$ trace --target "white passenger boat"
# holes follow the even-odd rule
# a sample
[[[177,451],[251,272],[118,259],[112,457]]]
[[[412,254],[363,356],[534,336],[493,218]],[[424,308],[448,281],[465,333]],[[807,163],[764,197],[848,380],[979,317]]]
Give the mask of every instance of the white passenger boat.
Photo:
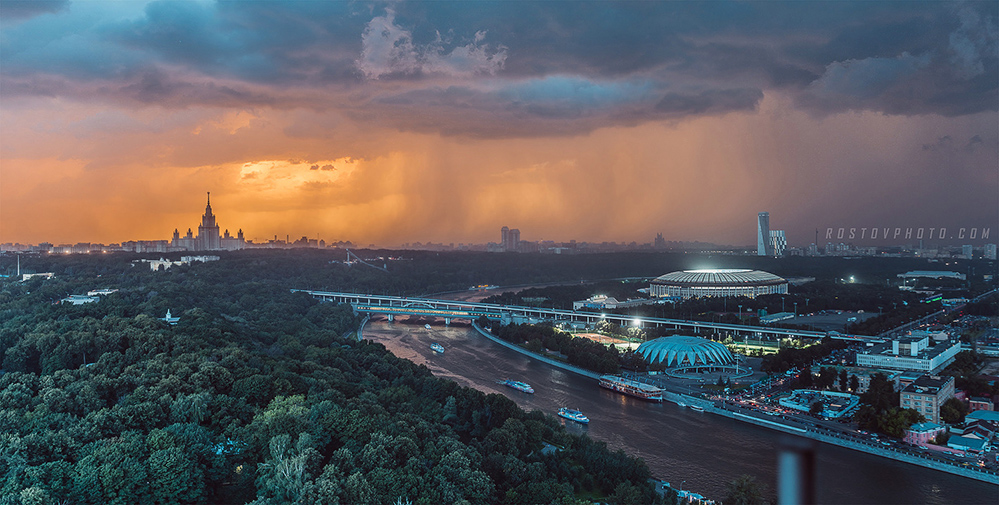
[[[568,419],[584,424],[588,424],[589,419],[578,410],[563,407],[558,410],[558,415],[564,418]]]
[[[651,401],[662,402],[663,398],[662,394],[663,390],[655,386],[613,375],[600,376],[600,386],[620,393]]]
[[[499,383],[526,393],[534,393],[534,389],[530,385],[523,382],[506,379],[507,380],[499,381]]]

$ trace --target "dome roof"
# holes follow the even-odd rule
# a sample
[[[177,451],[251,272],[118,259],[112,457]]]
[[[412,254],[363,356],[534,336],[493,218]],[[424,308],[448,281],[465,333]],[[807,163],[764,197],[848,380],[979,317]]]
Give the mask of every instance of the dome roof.
[[[787,283],[785,279],[770,273],[756,270],[742,269],[705,269],[701,270],[689,270],[672,272],[658,277],[651,282],[655,284],[664,284],[678,286],[702,286],[725,287],[775,285]]]
[[[636,351],[651,363],[664,362],[667,367],[672,367],[698,365],[724,365],[734,363],[734,358],[727,348],[722,344],[698,337],[674,335],[676,336],[662,337],[641,344]]]

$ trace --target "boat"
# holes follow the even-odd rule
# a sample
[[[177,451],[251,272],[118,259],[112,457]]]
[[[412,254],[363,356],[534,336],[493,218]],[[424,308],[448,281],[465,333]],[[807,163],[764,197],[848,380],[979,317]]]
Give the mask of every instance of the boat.
[[[694,405],[690,405],[689,408],[694,411],[699,412],[703,412],[704,410],[704,408],[700,406]]]
[[[430,344],[430,346],[432,350],[438,353],[445,353],[445,348],[440,344],[435,342]]]
[[[663,398],[662,394],[663,390],[655,386],[613,375],[606,375],[600,377],[599,385],[604,388],[624,394],[647,400],[653,401],[662,402]]]
[[[425,329],[429,330],[432,329],[431,325],[429,324],[425,324]]]
[[[559,409],[558,414],[561,417],[575,421],[584,424],[588,424],[589,419],[578,410],[563,407]]]
[[[534,389],[530,385],[523,382],[506,379],[507,380],[499,381],[499,383],[526,393],[534,393]]]

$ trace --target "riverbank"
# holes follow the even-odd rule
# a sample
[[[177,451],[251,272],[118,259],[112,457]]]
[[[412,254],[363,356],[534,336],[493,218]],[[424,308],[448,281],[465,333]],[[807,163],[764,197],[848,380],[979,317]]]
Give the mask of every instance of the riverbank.
[[[763,419],[719,407],[712,401],[679,393],[664,391],[663,395],[664,399],[682,405],[703,407],[704,411],[734,420],[785,433],[815,440],[819,442],[864,452],[869,454],[977,480],[983,482],[999,485],[999,476],[970,467],[958,466],[945,463],[922,456],[892,449],[877,447],[836,435],[823,433],[812,429],[793,426],[767,419]],[[601,374],[570,365],[527,350],[514,344],[502,340],[483,329],[473,322],[472,327],[481,335],[494,342],[531,358],[573,373],[598,380]]]

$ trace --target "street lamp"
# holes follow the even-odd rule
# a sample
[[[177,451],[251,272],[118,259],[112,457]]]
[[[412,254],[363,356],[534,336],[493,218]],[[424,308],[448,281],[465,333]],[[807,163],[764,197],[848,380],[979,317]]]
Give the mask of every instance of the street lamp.
[[[742,322],[742,318],[741,314],[742,306],[740,303],[739,307],[739,311],[738,315],[739,323],[740,325]]]
[[[797,302],[795,302],[794,305],[794,319],[796,319],[797,315]]]

